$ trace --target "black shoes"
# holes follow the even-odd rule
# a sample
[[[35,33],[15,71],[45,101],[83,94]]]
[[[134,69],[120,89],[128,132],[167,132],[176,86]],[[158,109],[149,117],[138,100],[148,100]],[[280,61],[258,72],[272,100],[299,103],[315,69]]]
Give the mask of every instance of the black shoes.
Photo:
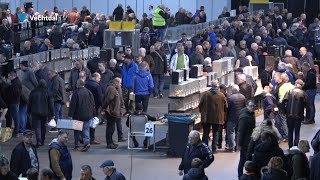
[[[315,121],[313,120],[309,120],[307,121],[303,121],[302,124],[315,124]]]
[[[81,152],[84,152],[89,151],[87,150],[91,147],[90,144],[86,144],[81,150]]]
[[[107,149],[116,149],[118,146],[118,144],[113,143],[108,145],[107,144]]]
[[[134,139],[133,141],[134,145],[135,148],[139,147],[139,143]]]
[[[128,140],[125,138],[118,138],[118,142],[126,142]]]

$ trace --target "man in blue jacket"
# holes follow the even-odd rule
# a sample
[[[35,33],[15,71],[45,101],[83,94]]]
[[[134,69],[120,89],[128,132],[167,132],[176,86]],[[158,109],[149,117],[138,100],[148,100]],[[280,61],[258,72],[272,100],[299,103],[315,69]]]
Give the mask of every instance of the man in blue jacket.
[[[140,67],[138,71],[135,76],[134,82],[135,104],[137,107],[137,104],[142,103],[143,107],[143,112],[147,112],[148,105],[150,94],[152,93],[154,86],[152,75],[151,75],[148,67],[148,63],[144,61],[140,65]]]
[[[134,84],[134,79],[135,75],[138,70],[138,66],[133,60],[131,55],[126,54],[124,58],[124,63],[122,67],[122,86],[123,98],[125,106],[126,112],[124,115],[130,114],[130,110],[132,110],[132,104],[130,103],[129,96],[130,93],[133,92]]]

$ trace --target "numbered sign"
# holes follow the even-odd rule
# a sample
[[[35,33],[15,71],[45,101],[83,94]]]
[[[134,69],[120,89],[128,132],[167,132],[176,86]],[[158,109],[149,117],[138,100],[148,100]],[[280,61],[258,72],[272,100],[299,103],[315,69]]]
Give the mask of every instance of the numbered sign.
[[[153,137],[154,135],[154,127],[155,127],[153,123],[149,122],[145,124],[145,136],[148,137]]]

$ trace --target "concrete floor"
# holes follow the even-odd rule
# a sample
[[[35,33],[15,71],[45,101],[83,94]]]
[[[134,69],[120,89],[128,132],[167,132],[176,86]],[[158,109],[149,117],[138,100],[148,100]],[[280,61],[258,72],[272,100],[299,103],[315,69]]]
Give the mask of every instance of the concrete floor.
[[[112,159],[117,167],[117,169],[123,173],[127,179],[138,180],[161,180],[166,179],[175,180],[182,179],[182,177],[178,176],[178,167],[180,163],[180,158],[171,158],[166,156],[166,151],[160,149],[155,152],[148,150],[127,150],[127,142],[119,143],[120,147],[115,150],[106,149],[105,138],[105,125],[97,127],[96,134],[97,140],[102,142],[102,144],[91,146],[91,149],[85,153],[73,151],[73,133],[71,132],[69,139],[68,146],[71,152],[73,161],[73,179],[77,179],[80,175],[80,167],[85,164],[92,166],[94,177],[99,180],[103,180],[105,176],[99,166],[105,159]],[[239,157],[239,153],[228,153],[220,152],[214,155],[216,160],[205,170],[209,179],[219,180],[223,179],[228,180],[233,180],[237,179],[237,168]],[[305,139],[310,141],[319,128],[320,126],[319,120],[320,96],[316,96],[316,124],[312,125],[302,125],[301,132],[301,139]],[[160,113],[165,114],[167,111],[168,98],[158,99],[150,98],[149,112]],[[14,147],[21,139],[12,139],[5,143],[0,143],[0,154],[4,154],[7,158],[11,156],[11,152]],[[40,161],[40,168],[49,167],[48,156],[48,147],[47,145],[38,149],[38,154]],[[56,134],[52,133],[47,133],[46,145],[54,138]],[[125,125],[125,118],[123,118],[122,122],[125,135],[127,134],[127,129]],[[287,144],[282,143],[281,146],[284,149],[288,149]],[[258,116],[256,121],[261,122],[262,117]],[[160,130],[163,136],[165,129]],[[116,132],[114,138],[117,139]]]

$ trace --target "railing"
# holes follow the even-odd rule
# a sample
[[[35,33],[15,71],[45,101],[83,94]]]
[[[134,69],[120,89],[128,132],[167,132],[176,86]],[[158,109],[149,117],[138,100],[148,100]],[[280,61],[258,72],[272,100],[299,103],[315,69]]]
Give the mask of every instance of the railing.
[[[215,26],[220,25],[226,20],[230,22],[231,21],[233,17],[229,17],[227,18],[220,18],[209,22],[196,24],[191,24],[181,25],[173,27],[168,27],[166,30],[166,32],[164,40],[168,42],[169,43],[176,43],[177,41],[181,39],[181,35],[182,33],[186,33],[188,37],[189,38],[193,37],[197,32],[198,30],[202,30],[207,28],[213,25]],[[251,12],[244,14],[243,13],[244,17],[246,17],[250,15],[254,15],[260,13],[264,13],[264,11],[262,10],[258,10],[260,11]]]

